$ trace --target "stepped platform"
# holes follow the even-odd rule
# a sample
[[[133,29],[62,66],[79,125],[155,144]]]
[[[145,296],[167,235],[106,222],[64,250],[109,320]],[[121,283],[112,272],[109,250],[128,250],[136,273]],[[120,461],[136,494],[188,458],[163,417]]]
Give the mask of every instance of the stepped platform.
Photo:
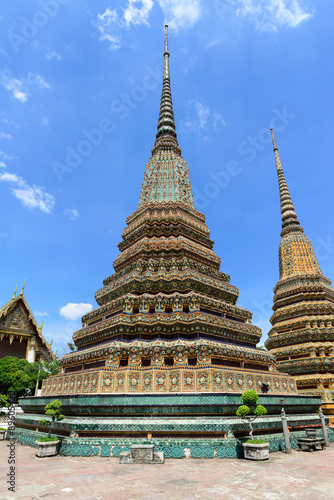
[[[164,451],[167,457],[226,457],[235,458],[243,456],[241,443],[248,437],[248,425],[234,415],[240,403],[240,394],[202,394],[193,394],[182,394],[142,395],[136,394],[56,396],[62,403],[62,410],[66,417],[63,421],[57,423],[53,432],[61,441],[60,453],[64,455],[91,456],[89,455],[118,456],[123,451],[129,451],[131,444],[153,444],[156,451]],[[320,420],[317,412],[321,402],[320,398],[303,396],[281,396],[261,395],[258,402],[267,408],[269,414],[254,421],[254,436],[270,441],[270,451],[284,450],[284,442],[280,412],[283,405],[287,414],[291,442],[293,447],[297,448],[297,439],[305,436],[305,428],[314,427],[317,431],[318,437],[322,437]],[[14,437],[21,443],[33,446],[37,437],[46,433],[47,429],[39,424],[39,420],[44,416],[44,408],[54,397],[32,397],[21,399],[20,404],[25,413],[16,416]]]

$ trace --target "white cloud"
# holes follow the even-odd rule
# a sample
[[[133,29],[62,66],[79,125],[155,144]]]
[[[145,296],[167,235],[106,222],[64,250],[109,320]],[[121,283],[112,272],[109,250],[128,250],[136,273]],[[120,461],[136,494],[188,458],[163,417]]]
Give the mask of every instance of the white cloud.
[[[33,314],[36,316],[48,316],[50,315],[46,312],[41,312],[37,311]]]
[[[49,51],[46,53],[46,57],[48,60],[55,59],[59,61],[62,60],[62,56],[58,53],[55,51]]]
[[[16,187],[11,187],[11,193],[18,199],[19,199],[24,207],[32,209],[36,208],[46,213],[51,213],[52,210],[55,203],[54,197],[45,191],[44,187],[34,186],[36,185],[30,186],[23,178],[11,173],[7,172],[0,174],[0,181],[9,183],[14,185]]]
[[[109,6],[103,14],[98,14],[96,24],[93,25],[99,30],[100,34],[99,41],[108,41],[110,45],[108,46],[112,50],[118,50],[121,46],[121,36],[115,33],[115,28],[117,31],[117,26],[119,22],[118,15],[116,10],[112,10]]]
[[[11,134],[0,132],[0,139],[11,139],[14,137]]]
[[[124,12],[124,17],[127,27],[131,24],[139,25],[140,24],[145,24],[149,26],[148,19],[150,12],[154,5],[153,0],[128,0],[128,5]]]
[[[11,155],[9,155],[3,151],[1,149],[0,151],[0,159],[3,160],[7,161],[10,160],[16,159],[19,157],[15,157]]]
[[[49,84],[45,81],[44,77],[38,74],[33,74],[29,72],[28,77],[28,81],[29,83],[33,83],[35,81],[37,85],[41,88],[45,88],[50,89],[52,88],[50,84]]]
[[[91,304],[81,303],[69,303],[65,306],[63,306],[60,310],[60,315],[64,317],[66,319],[74,321],[78,319],[93,309],[93,307]]]
[[[225,129],[226,126],[226,123],[221,114],[218,113],[214,113],[213,116],[213,127],[217,130],[219,130],[221,127],[222,125]]]
[[[41,88],[51,89],[51,87],[45,80],[41,75],[35,74],[29,72],[28,77],[20,79],[11,76],[8,71],[4,71],[0,73],[0,84],[7,90],[11,92],[13,97],[23,103],[27,101],[30,89],[34,84]]]
[[[165,17],[165,21],[169,26],[171,28],[177,30],[180,28],[188,28],[193,26],[197,22],[200,17],[202,9],[201,8],[201,0],[157,0],[164,13]]]
[[[188,133],[188,132],[201,134],[205,130],[211,127],[218,131],[222,126],[225,128],[226,124],[221,114],[215,112],[211,112],[210,108],[205,104],[199,100],[193,99],[188,101],[186,115],[185,119],[181,121],[181,128],[183,132]]]
[[[42,126],[47,127],[51,126],[50,125],[49,121],[47,117],[43,117],[41,120],[41,122],[40,122]]]
[[[6,168],[6,164],[4,162],[0,161],[0,168]]]
[[[63,212],[64,215],[70,218],[70,220],[77,220],[78,216],[79,218],[79,213],[77,209],[65,209]]]
[[[107,7],[103,13],[97,15],[97,20],[92,23],[98,30],[100,34],[99,41],[108,41],[110,50],[116,50],[122,47],[122,33],[132,25],[138,25],[145,24],[149,27],[149,17],[156,2],[163,11],[166,21],[172,29],[187,28],[192,27],[200,17],[202,11],[201,6],[202,0],[155,0],[127,0],[127,5],[122,11]]]
[[[275,30],[282,27],[296,27],[304,21],[312,17],[312,14],[306,11],[302,6],[303,0],[235,0],[229,4],[229,10],[235,10],[236,14],[248,17],[253,21],[258,29],[266,31]]]

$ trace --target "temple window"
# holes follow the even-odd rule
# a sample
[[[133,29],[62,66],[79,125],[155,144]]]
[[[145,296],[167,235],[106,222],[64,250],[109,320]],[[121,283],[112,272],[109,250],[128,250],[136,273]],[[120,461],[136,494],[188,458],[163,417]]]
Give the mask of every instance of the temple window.
[[[141,358],[141,364],[143,367],[147,367],[151,366],[151,358]]]
[[[125,358],[121,358],[119,364],[120,367],[124,367],[128,366],[128,357],[123,357]]]
[[[164,360],[164,364],[167,366],[173,366],[174,364],[174,358],[172,357],[165,357]]]

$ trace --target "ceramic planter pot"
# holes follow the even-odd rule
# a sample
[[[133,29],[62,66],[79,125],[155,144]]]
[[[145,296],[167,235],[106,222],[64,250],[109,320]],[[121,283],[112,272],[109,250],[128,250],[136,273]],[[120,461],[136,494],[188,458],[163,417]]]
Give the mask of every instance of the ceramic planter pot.
[[[6,431],[7,430],[0,430],[0,440],[4,440],[5,439]]]
[[[310,428],[306,428],[308,429],[305,429],[306,434],[308,438],[313,439],[317,438],[316,437],[316,429]]]
[[[58,454],[60,441],[58,440],[56,441],[41,442],[37,441],[35,442],[36,446],[36,456],[41,458],[44,457],[54,456]]]
[[[244,455],[245,459],[254,460],[265,460],[269,459],[269,443],[256,444],[254,443],[243,443],[244,453]]]

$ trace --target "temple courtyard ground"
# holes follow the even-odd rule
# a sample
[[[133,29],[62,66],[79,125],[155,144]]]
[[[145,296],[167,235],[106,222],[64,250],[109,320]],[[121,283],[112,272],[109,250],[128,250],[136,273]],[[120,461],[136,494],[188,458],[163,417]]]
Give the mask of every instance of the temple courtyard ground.
[[[34,448],[16,444],[15,494],[9,491],[6,476],[9,472],[7,441],[0,441],[0,500],[15,499],[66,499],[159,500],[173,500],[214,499],[239,500],[264,499],[273,500],[286,499],[321,500],[334,499],[334,445],[324,451],[308,452],[293,450],[291,456],[281,452],[270,454],[269,461],[259,462],[231,459],[167,459],[165,465],[120,465],[117,458],[85,457],[64,457],[36,458]]]

